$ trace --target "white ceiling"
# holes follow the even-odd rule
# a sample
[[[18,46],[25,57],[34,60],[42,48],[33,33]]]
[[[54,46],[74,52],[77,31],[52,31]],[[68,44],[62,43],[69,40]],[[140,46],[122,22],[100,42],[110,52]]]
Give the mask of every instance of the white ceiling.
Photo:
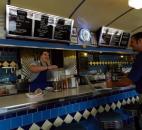
[[[91,30],[95,31],[100,27],[104,25],[108,25],[108,26],[117,28],[125,30],[129,32],[133,32],[142,31],[142,10],[138,10],[132,9],[128,6],[128,0],[9,0],[11,4],[20,7],[38,11],[47,13],[61,16],[66,17],[70,17],[70,16],[75,9],[81,2],[83,3],[76,11],[71,18],[75,19],[75,26],[83,27],[87,27]],[[2,0],[0,3],[0,15],[4,14],[6,0]]]

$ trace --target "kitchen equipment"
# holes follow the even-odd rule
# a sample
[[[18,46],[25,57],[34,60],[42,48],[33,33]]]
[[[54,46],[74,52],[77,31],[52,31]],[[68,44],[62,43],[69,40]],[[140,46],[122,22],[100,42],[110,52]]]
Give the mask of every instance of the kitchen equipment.
[[[76,77],[71,77],[69,78],[68,79],[68,88],[73,88],[78,87],[78,82]]]
[[[60,91],[63,89],[61,88],[65,88],[65,84],[67,86],[65,83],[67,77],[66,77],[64,68],[57,68],[59,69],[49,70],[47,73],[47,81],[51,81],[52,82],[54,91]]]
[[[14,84],[0,84],[0,96],[6,95],[15,94],[17,93],[17,90]]]
[[[65,70],[62,68],[57,68],[59,69],[48,70],[47,73],[47,81],[57,81],[61,80],[65,78]]]

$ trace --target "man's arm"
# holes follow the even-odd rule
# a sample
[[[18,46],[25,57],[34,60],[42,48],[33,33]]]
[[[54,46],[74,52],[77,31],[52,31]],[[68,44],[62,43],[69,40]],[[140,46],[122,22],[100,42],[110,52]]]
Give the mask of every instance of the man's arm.
[[[133,84],[132,80],[128,79],[130,78],[124,77],[122,77],[124,78],[117,81],[112,82],[112,86],[117,87],[129,86],[129,85]]]

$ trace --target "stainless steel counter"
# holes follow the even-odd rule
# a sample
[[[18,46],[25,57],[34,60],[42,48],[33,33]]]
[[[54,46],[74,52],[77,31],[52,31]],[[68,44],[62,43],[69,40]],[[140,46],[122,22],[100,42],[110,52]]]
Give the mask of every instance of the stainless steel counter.
[[[121,91],[129,89],[133,89],[134,87],[133,85],[125,87],[115,87],[111,89],[94,89],[90,87],[87,85],[84,85],[80,86],[78,88],[66,89],[60,92],[52,92],[44,91],[45,95],[42,97],[33,98],[29,98],[24,94],[11,95],[11,96],[0,97],[0,113],[4,113],[17,110],[19,109],[23,109],[28,107],[32,107],[39,104],[46,103],[54,101],[65,101],[66,99],[70,99],[78,97],[82,97],[86,95],[91,95],[96,96],[101,95],[107,93],[112,93],[117,91]]]

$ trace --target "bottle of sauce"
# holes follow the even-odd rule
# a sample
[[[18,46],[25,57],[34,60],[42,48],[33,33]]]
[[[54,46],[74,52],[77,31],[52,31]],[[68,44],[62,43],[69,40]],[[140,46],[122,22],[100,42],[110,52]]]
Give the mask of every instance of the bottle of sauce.
[[[107,71],[106,74],[106,84],[107,88],[111,88],[112,86],[112,76],[110,71]]]

